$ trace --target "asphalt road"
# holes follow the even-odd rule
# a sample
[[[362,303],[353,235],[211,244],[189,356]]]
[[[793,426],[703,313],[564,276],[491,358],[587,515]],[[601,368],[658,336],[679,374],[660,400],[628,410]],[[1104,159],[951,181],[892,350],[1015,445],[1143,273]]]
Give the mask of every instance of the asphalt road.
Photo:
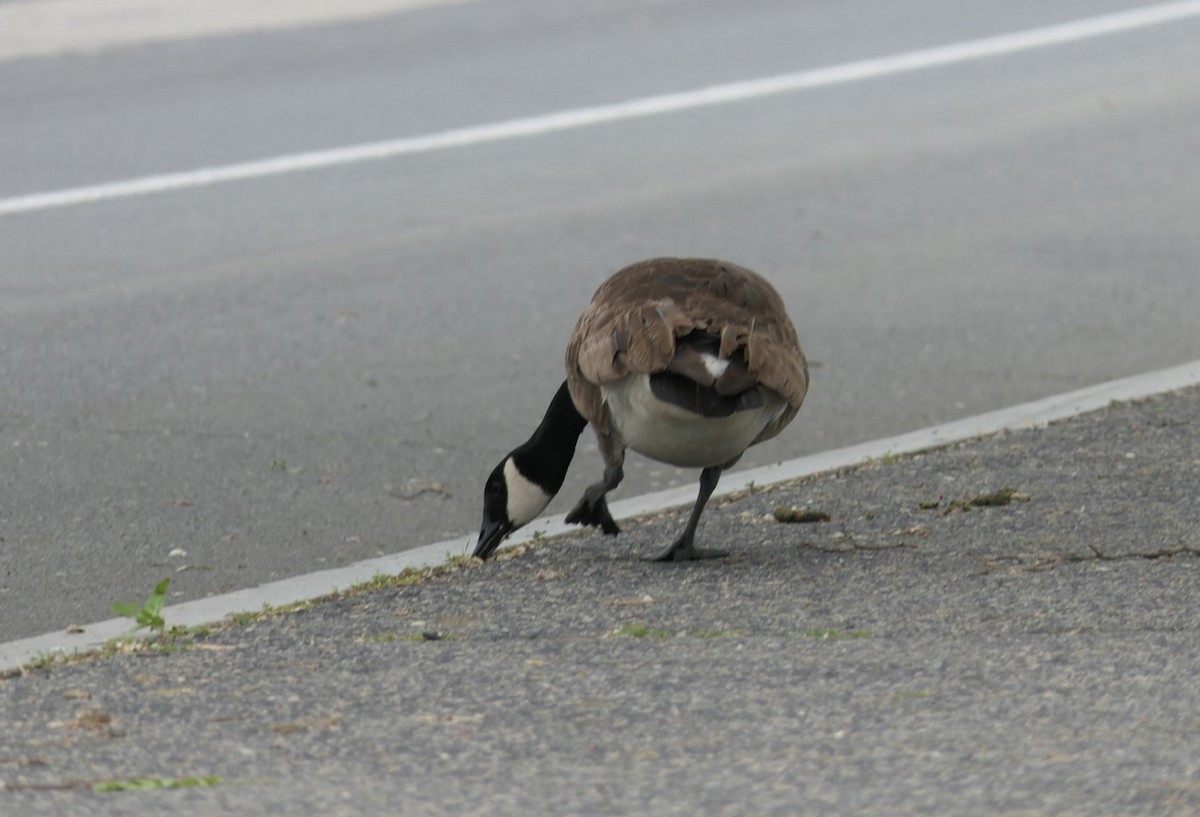
[[[561,377],[561,353],[571,324],[600,280],[624,263],[654,254],[720,255],[764,272],[784,294],[814,368],[811,395],[792,431],[743,460],[748,466],[827,449],[1200,357],[1194,306],[1200,302],[1200,164],[1200,22],[1191,20],[1013,55],[739,103],[371,163],[0,217],[0,640],[108,617],[112,601],[135,599],[170,574],[174,602],[415,546],[475,529],[481,476],[532,429]],[[928,48],[1124,8],[1119,2],[960,3],[606,2],[480,2],[436,7],[357,22],[203,37],[105,51],[0,61],[0,198],[426,133]],[[636,458],[628,463],[624,496],[695,478]],[[556,510],[594,478],[599,460],[584,446]]]
[[[303,612],[228,627],[167,654],[130,653],[0,680],[0,812],[65,817],[159,813],[178,815],[728,815],[874,817],[1192,817],[1200,812],[1200,557],[1200,387],[1056,423],[835,473],[713,504],[699,529],[704,541],[731,549],[729,559],[669,566],[641,560],[676,535],[684,512],[635,521],[614,541],[589,531],[546,542],[528,553],[411,584],[329,600]],[[777,506],[823,510],[827,524],[778,524],[772,517]],[[1017,492],[1006,506],[973,504],[1007,486]],[[187,778],[210,787],[163,790]]]

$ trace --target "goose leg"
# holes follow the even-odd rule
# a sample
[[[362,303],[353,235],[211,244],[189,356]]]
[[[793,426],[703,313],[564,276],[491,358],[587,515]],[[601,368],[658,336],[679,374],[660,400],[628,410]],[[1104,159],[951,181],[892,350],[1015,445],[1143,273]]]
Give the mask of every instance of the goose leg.
[[[565,517],[565,521],[570,524],[581,524],[600,528],[605,535],[616,535],[621,530],[612,518],[606,503],[606,494],[618,486],[623,478],[623,467],[621,462],[606,466],[602,479],[588,487],[576,505]]]
[[[706,504],[717,485],[724,465],[704,468],[701,474],[699,495],[683,532],[666,551],[654,557],[650,557],[649,561],[682,561],[713,558],[721,558],[729,555],[728,551],[718,550],[699,549],[694,546],[694,538],[699,519]]]

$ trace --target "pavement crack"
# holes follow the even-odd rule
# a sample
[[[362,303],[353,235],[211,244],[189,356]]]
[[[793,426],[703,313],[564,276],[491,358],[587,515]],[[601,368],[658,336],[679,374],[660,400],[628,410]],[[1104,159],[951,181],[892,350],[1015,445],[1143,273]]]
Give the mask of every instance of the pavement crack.
[[[26,782],[21,781],[5,783],[0,789],[7,791],[45,792],[54,791],[86,791],[92,788],[99,780],[66,780],[68,781],[44,783]]]
[[[1145,560],[1170,559],[1183,555],[1200,556],[1200,548],[1184,544],[1177,547],[1165,547],[1148,551],[1133,551],[1115,554],[1108,554],[1102,551],[1094,545],[1088,545],[1093,555],[1070,554],[1064,557],[1066,562],[1101,561],[1117,561],[1141,559]]]
[[[1037,572],[1046,572],[1068,564],[1075,564],[1089,562],[1102,562],[1170,560],[1179,556],[1189,556],[1200,557],[1200,547],[1181,543],[1178,547],[1164,547],[1151,550],[1116,553],[1107,553],[1091,543],[1087,546],[1091,553],[1073,553],[1036,556],[1032,561],[1019,556],[1008,555],[1004,556],[979,557],[984,567],[979,576],[1002,572],[1016,573]]]

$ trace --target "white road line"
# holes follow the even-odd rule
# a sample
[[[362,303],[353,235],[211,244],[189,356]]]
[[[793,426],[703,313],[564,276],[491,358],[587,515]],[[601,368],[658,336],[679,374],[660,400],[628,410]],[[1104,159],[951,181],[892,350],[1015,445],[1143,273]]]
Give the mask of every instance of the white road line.
[[[1108,406],[1112,401],[1131,401],[1200,384],[1200,360],[1181,365],[1124,378],[904,434],[758,468],[726,474],[713,499],[755,486],[761,487],[849,467],[888,455],[907,454],[991,435],[1001,431],[1034,428]],[[171,626],[198,626],[218,622],[233,613],[262,610],[264,605],[280,606],[310,599],[371,580],[377,574],[396,575],[407,569],[442,564],[449,556],[468,554],[475,538],[465,535],[395,554],[164,608],[160,613]],[[82,652],[101,647],[105,641],[129,632],[129,619],[112,619],[84,626],[80,634],[68,634],[61,631],[0,644],[0,672],[13,670],[47,654]],[[696,498],[694,484],[619,501],[609,505],[614,518],[623,519],[691,505]],[[530,542],[537,535],[551,536],[578,530],[559,515],[535,520],[508,540],[505,547]]]
[[[603,105],[592,106],[415,136],[317,151],[285,155],[265,159],[0,199],[0,216],[9,215],[305,171],[544,134],[815,89],[1086,40],[1200,16],[1200,0],[1180,0],[1001,35],[837,65]]]
[[[255,0],[251,3],[244,0],[5,0],[0,3],[0,60],[53,56],[72,53],[92,53],[125,46],[176,41],[200,37],[363,20],[466,0]]]

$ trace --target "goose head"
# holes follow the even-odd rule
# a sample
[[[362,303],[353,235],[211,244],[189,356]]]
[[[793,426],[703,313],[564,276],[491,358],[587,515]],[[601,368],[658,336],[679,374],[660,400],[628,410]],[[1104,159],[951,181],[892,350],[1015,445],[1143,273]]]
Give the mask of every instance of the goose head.
[[[530,439],[507,455],[493,470],[485,483],[483,515],[480,533],[473,555],[482,559],[488,558],[507,536],[538,517],[561,488],[574,453],[578,437],[587,423],[574,407],[565,381],[549,406],[544,418]]]
[[[486,559],[508,535],[534,520],[546,507],[557,492],[557,488],[549,489],[523,474],[516,461],[522,452],[518,451],[504,458],[491,473],[485,484],[483,518],[479,537],[473,556]]]

